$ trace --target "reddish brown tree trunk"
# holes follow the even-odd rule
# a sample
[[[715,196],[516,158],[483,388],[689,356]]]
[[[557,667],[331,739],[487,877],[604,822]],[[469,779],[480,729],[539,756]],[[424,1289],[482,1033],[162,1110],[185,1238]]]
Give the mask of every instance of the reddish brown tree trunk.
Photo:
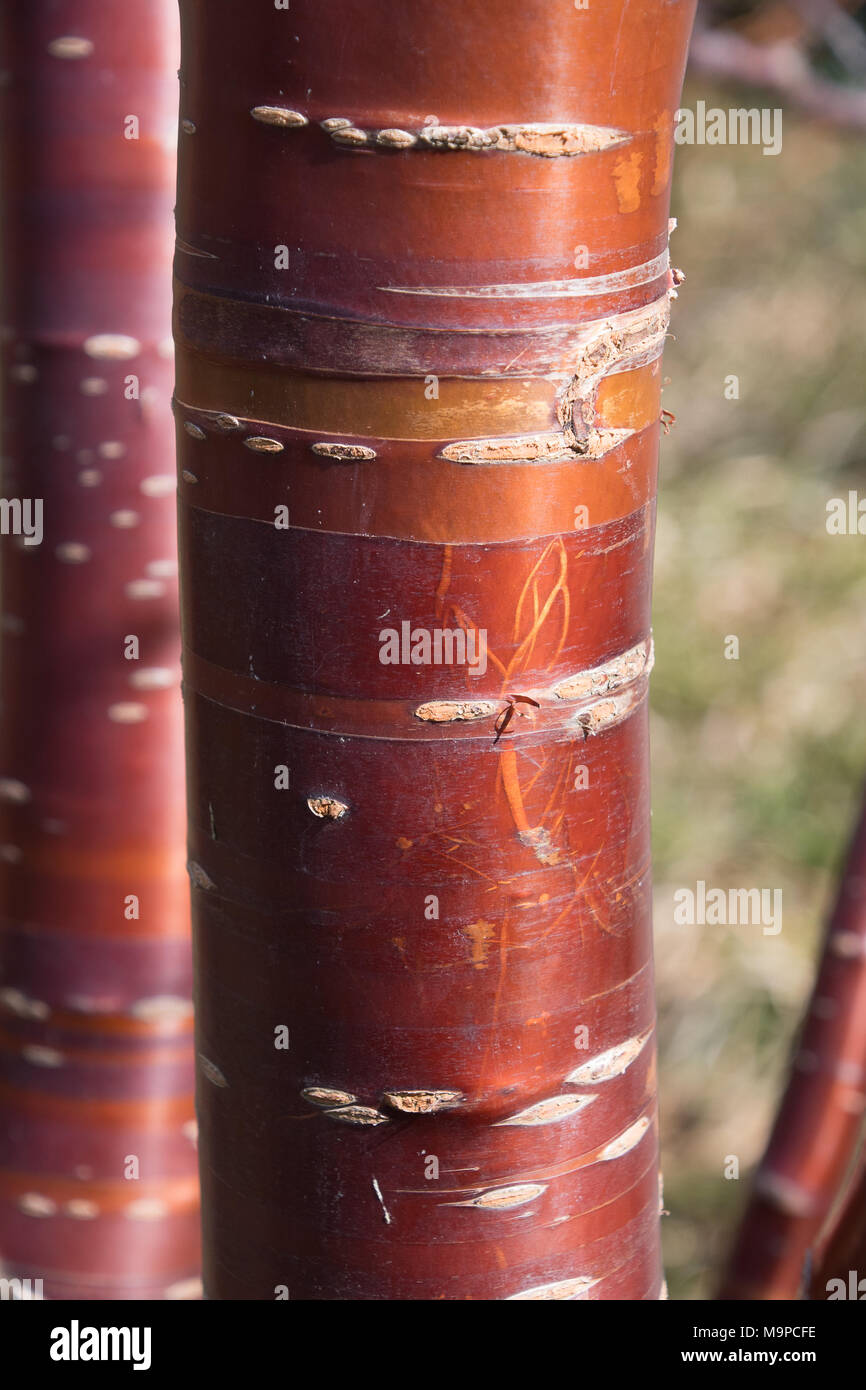
[[[810,1299],[834,1301],[866,1298],[866,1144],[861,1133],[858,1161],[843,1192],[836,1203],[826,1228],[810,1253],[804,1282]]]
[[[818,973],[793,1059],[791,1073],[767,1147],[759,1165],[721,1291],[721,1298],[781,1300],[795,1298],[809,1278],[805,1260],[842,1188],[862,1131],[866,1083],[866,806],[864,802],[842,872],[838,896],[827,926]],[[854,1234],[858,1198],[853,1195],[830,1240],[832,1249],[840,1252],[858,1239],[866,1251],[860,1215],[859,1237]],[[826,1279],[838,1258],[828,1253]]]
[[[3,51],[3,497],[43,500],[44,537],[3,538],[2,729],[0,733],[2,900],[0,1027],[0,1246],[7,1277],[42,1279],[46,1298],[148,1298],[191,1293],[197,1268],[197,1207],[192,1109],[187,905],[182,850],[182,761],[177,634],[168,290],[176,97],[175,12],[170,0],[108,6],[103,0],[6,0],[0,5]]]
[[[572,0],[443,1],[435,6],[294,0],[291,9],[184,0],[176,319],[182,558],[207,1294],[218,1299],[653,1299],[660,1296],[646,724],[652,533],[660,407],[660,355],[669,313],[668,218],[672,135],[692,7],[655,0],[576,7]]]

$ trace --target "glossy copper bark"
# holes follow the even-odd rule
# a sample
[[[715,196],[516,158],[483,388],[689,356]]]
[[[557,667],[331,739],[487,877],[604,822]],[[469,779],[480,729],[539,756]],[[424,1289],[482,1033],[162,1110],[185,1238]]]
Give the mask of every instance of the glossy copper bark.
[[[0,1253],[7,1278],[42,1279],[45,1298],[163,1298],[193,1294],[199,1260],[193,1116],[188,898],[183,853],[182,733],[177,630],[169,277],[176,112],[176,14],[170,0],[115,6],[96,0],[1,4],[4,82],[2,96],[3,497],[43,500],[44,534],[39,545],[8,534],[3,540],[2,722],[0,726],[2,928],[0,940]]]
[[[826,1282],[843,1256],[857,1241],[865,1252],[864,1214],[857,1209],[863,1183],[851,1189],[843,1214],[825,1238],[821,1232],[843,1185],[862,1136],[866,1086],[866,902],[863,887],[866,870],[866,808],[863,804],[842,871],[837,898],[827,926],[816,980],[793,1056],[790,1077],[744,1213],[722,1286],[721,1298],[780,1300],[795,1298],[810,1277],[806,1258],[819,1236],[831,1246],[812,1271]]]
[[[213,1299],[655,1299],[661,1294],[651,947],[646,706],[661,355],[672,283],[667,251],[672,138],[692,7],[649,0],[577,8],[572,0],[306,3],[240,8],[226,0],[182,0],[182,94],[175,316],[180,513],[206,1292]],[[470,673],[454,634],[485,651]]]

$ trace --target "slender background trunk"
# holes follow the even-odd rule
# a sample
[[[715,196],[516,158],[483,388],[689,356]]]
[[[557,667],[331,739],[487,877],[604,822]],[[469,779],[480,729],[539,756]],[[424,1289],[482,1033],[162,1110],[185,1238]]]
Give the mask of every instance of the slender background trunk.
[[[225,0],[184,0],[176,316],[180,512],[206,1274],[211,1299],[652,1299],[660,1296],[646,719],[652,538],[663,346],[671,285],[667,248],[672,136],[692,6],[655,0],[577,7],[572,0],[305,3],[240,7]]]
[[[3,901],[0,1012],[0,1247],[6,1276],[43,1279],[46,1298],[160,1298],[195,1294],[198,1236],[191,1074],[190,971],[182,845],[182,766],[176,601],[168,283],[176,110],[176,14],[170,0],[145,0],[130,6],[97,0],[5,0],[0,6],[3,52],[3,497],[44,502],[44,539],[3,538],[3,577],[0,885]]]
[[[836,902],[828,922],[818,971],[801,1032],[793,1054],[791,1071],[765,1153],[758,1167],[721,1288],[721,1298],[780,1300],[796,1298],[816,1274],[823,1284],[836,1273],[843,1251],[866,1247],[863,1173],[851,1182],[841,1212],[828,1232],[823,1232],[824,1223],[842,1193],[859,1145],[863,1148],[864,1089],[866,1081],[866,805],[864,801],[843,867]],[[819,1250],[814,1270],[807,1268],[807,1256],[818,1241]]]

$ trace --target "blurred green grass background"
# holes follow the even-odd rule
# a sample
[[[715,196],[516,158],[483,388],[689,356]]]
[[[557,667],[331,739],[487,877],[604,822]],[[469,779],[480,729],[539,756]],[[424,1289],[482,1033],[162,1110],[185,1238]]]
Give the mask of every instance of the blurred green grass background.
[[[676,302],[665,359],[663,404],[678,420],[662,446],[654,596],[655,668],[652,689],[656,954],[659,1003],[666,1261],[671,1298],[711,1298],[786,1073],[789,1050],[811,982],[818,940],[866,772],[866,536],[830,536],[826,529],[826,502],[856,489],[866,498],[866,158],[862,137],[819,125],[770,94],[688,80],[682,106],[784,107],[782,152],[773,158],[756,146],[681,146],[676,151],[671,256],[688,276]],[[778,936],[763,935],[760,926],[678,926],[673,921],[674,892],[701,879],[709,886],[783,889],[783,928]],[[739,1181],[722,1175],[728,1154],[739,1158]],[[739,637],[739,660],[725,660],[725,638]],[[739,379],[739,399],[725,399],[726,377]]]

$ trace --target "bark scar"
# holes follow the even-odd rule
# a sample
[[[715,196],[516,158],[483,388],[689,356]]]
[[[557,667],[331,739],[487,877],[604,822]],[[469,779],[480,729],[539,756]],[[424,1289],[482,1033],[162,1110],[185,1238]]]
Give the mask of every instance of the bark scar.
[[[422,721],[439,724],[495,718],[495,743],[505,733],[510,721],[506,716],[524,711],[517,709],[517,703],[526,704],[542,711],[566,702],[579,703],[582,707],[574,714],[574,722],[585,738],[621,720],[638,704],[643,695],[645,679],[651,673],[654,657],[652,638],[648,638],[598,666],[565,678],[550,687],[533,689],[521,695],[509,695],[504,709],[492,700],[442,700],[427,702],[414,709],[414,717]]]
[[[598,428],[595,423],[599,385],[606,376],[643,366],[661,356],[670,317],[670,297],[675,292],[669,289],[658,299],[640,309],[598,321],[580,351],[573,372],[557,397],[556,412],[559,429],[527,435],[484,438],[456,441],[445,446],[437,456],[453,462],[475,464],[539,461],[555,462],[571,459],[598,459],[619,446],[635,432],[629,429]]]
[[[622,145],[633,139],[630,133],[614,128],[574,122],[544,122],[510,123],[484,128],[467,125],[451,125],[429,124],[416,131],[395,127],[369,131],[356,126],[345,118],[335,117],[322,122],[322,126],[335,144],[348,147],[373,145],[400,152],[418,148],[439,151],[477,151],[521,153],[548,158],[570,157],[599,152]],[[285,125],[302,122],[279,120],[270,115],[256,115],[257,112],[273,113],[277,108],[260,107],[253,110],[257,119]]]

